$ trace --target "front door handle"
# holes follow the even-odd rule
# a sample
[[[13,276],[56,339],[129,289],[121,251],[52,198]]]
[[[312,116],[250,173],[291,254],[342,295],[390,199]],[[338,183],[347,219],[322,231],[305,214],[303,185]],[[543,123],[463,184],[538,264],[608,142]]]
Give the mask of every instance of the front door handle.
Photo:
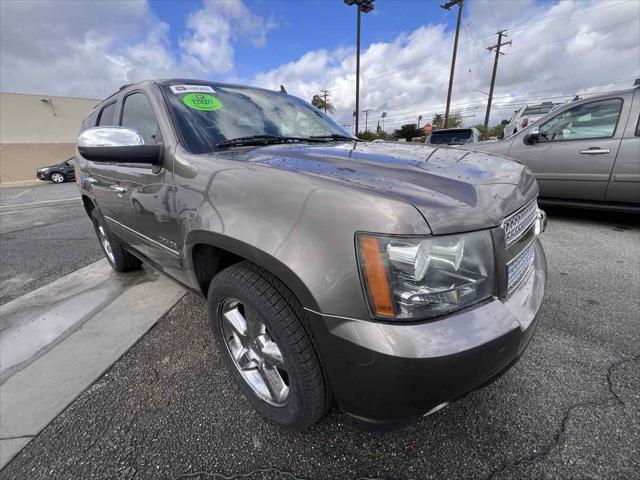
[[[111,185],[110,188],[110,190],[114,192],[119,194],[123,194],[127,192],[127,189],[128,188],[117,185]]]
[[[606,154],[610,153],[611,149],[602,149],[598,147],[591,147],[591,148],[584,150],[583,150],[578,153],[582,154],[591,155]]]

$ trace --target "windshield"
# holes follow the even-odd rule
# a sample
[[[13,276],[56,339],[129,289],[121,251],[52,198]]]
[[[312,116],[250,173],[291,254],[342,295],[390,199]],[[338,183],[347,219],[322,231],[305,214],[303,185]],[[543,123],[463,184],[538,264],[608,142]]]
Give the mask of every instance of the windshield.
[[[434,131],[431,135],[428,143],[433,144],[461,144],[468,143],[472,138],[472,129],[463,129],[465,130],[445,131]]]
[[[344,136],[352,138],[349,133],[313,106],[295,97],[280,93],[244,87],[210,85],[161,85],[165,97],[175,119],[177,127],[188,151],[199,154],[214,151],[221,142],[260,135],[303,138],[318,137]]]

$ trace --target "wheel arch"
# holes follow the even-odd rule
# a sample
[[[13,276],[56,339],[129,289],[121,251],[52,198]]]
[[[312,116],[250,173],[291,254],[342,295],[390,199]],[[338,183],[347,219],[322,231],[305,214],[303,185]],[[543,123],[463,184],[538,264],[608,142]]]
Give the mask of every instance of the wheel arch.
[[[279,279],[297,298],[304,307],[318,310],[318,304],[310,291],[297,274],[282,262],[268,253],[254,246],[215,232],[203,231],[191,231],[185,240],[185,262],[202,294],[206,297],[209,283],[215,275],[227,267],[241,261],[248,260],[265,269]]]

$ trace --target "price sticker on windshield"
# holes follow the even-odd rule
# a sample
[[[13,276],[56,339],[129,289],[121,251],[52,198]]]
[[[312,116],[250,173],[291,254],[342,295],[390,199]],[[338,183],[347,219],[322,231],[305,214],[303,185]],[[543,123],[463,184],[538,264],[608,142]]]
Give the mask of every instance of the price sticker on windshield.
[[[182,98],[183,103],[189,108],[204,111],[214,111],[222,107],[222,103],[216,96],[202,93],[189,93]]]

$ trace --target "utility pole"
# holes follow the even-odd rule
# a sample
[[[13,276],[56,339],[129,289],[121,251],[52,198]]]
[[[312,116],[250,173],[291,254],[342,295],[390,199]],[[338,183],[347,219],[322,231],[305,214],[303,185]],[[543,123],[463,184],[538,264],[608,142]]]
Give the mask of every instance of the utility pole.
[[[447,128],[449,115],[455,67],[459,34],[462,14],[463,6],[463,0],[451,0],[440,7],[449,11],[454,5],[458,4],[458,10],[456,30],[454,44],[451,66],[445,114],[444,121],[444,128]]]
[[[356,62],[356,90],[355,113],[354,123],[355,125],[355,135],[358,136],[359,118],[359,88],[360,66],[361,22],[361,14],[370,12],[374,9],[373,0],[344,0],[344,3],[350,6],[357,5],[357,39]]]
[[[368,113],[372,110],[370,109],[366,109],[361,112],[365,114],[365,132],[368,132]]]
[[[327,111],[327,99],[329,95],[330,91],[326,89],[323,89],[321,90],[324,101],[324,112],[326,115]]]
[[[385,132],[384,123],[384,121],[387,115],[387,112],[383,112],[381,115],[382,123],[382,131]]]
[[[420,123],[422,119],[422,115],[419,115],[418,117],[417,128],[419,131],[420,127]]]
[[[488,129],[489,118],[490,114],[496,76],[499,56],[504,54],[500,50],[502,46],[511,45],[512,41],[502,43],[503,37],[507,37],[506,30],[501,30],[497,32],[498,38],[498,42],[494,45],[486,48],[491,52],[495,48],[495,57],[491,81],[488,97],[488,101],[484,123],[485,129]]]

